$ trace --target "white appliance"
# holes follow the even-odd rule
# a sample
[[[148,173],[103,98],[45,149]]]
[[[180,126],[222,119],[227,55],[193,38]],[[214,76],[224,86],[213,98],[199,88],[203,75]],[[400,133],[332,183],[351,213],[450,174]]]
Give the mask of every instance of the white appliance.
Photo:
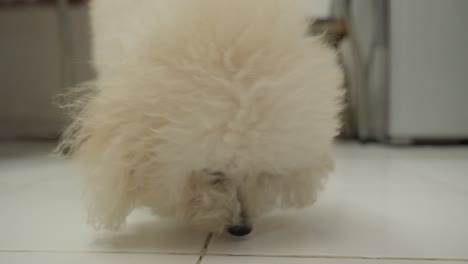
[[[389,121],[388,132],[390,139],[403,142],[416,139],[468,139],[468,34],[466,34],[468,26],[468,0],[390,0],[390,55]]]
[[[411,143],[417,141],[441,141],[464,140],[468,139],[468,35],[466,31],[468,24],[468,1],[462,0],[335,0],[333,13],[346,20],[349,27],[349,36],[341,44],[341,52],[348,78],[350,122],[354,128],[355,136],[363,141],[370,140],[393,143]]]

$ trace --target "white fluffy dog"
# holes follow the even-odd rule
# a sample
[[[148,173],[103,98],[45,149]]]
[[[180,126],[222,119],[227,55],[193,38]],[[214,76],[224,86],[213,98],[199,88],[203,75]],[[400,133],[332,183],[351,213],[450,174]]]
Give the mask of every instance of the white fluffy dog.
[[[136,207],[149,207],[158,215],[176,217],[217,234],[225,230],[238,237],[249,233],[256,218],[276,208],[300,208],[314,203],[333,165],[331,150],[333,138],[337,134],[341,95],[340,86],[342,78],[335,54],[318,38],[306,36],[308,23],[295,0],[94,0],[91,6],[95,66],[98,76],[90,91],[72,103],[79,109],[60,146],[71,150],[86,174],[86,196],[89,202],[90,221],[97,227],[116,229],[124,223],[128,214]]]

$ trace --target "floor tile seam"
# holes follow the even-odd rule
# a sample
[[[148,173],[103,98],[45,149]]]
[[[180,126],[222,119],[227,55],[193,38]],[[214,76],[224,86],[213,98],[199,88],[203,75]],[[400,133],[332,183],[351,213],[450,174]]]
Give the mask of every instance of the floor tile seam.
[[[26,253],[47,254],[68,254],[72,255],[76,254],[76,255],[80,254],[111,255],[115,254],[116,255],[122,254],[135,255],[157,255],[180,256],[200,256],[199,252],[187,252],[159,251],[143,250],[139,251],[125,250],[36,250],[30,249],[32,250],[24,249],[0,249],[0,254],[5,253],[10,253],[19,254],[23,253],[28,254]]]
[[[460,262],[468,262],[468,258],[438,258],[416,257],[380,257],[360,256],[338,255],[295,255],[281,254],[283,255],[275,254],[240,254],[218,253],[211,253],[207,252],[204,256],[212,256],[235,257],[247,257],[270,258],[289,258],[312,259],[330,259],[353,260],[380,260],[393,261],[391,260],[400,261],[437,261]]]
[[[204,244],[201,250],[200,251],[199,257],[196,263],[197,264],[202,264],[204,259],[207,254],[209,246],[210,245],[213,238],[213,233],[209,233],[206,237]]]

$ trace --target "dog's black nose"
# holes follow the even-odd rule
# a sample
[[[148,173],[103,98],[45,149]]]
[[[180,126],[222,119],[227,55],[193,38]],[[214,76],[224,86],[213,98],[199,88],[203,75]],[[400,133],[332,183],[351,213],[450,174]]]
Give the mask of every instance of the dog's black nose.
[[[250,225],[238,225],[230,227],[227,229],[229,233],[235,236],[244,236],[250,234],[252,230],[252,226]]]

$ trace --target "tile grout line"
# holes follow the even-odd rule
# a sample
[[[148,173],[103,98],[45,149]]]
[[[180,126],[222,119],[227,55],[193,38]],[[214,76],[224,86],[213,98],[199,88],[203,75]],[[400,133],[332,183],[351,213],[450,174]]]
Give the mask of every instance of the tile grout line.
[[[204,258],[207,254],[208,248],[211,242],[213,237],[213,233],[209,233],[206,238],[204,245],[200,252],[200,255],[198,259],[196,264],[200,264],[202,263]]]
[[[129,251],[121,250],[123,251],[111,250],[94,250],[96,251],[88,250],[37,250],[15,249],[0,249],[0,254],[5,253],[26,253],[49,254],[117,254],[124,254],[135,255],[139,254],[156,255],[163,255],[186,256],[199,256],[199,253],[171,252],[146,251],[133,251],[127,250]]]
[[[145,251],[114,251],[110,250],[90,251],[76,251],[68,250],[70,251],[52,250],[24,250],[0,249],[0,253],[32,253],[49,254],[47,253],[56,254],[132,254],[130,255],[139,254],[168,255],[181,256],[198,256],[200,257],[197,264],[200,264],[205,256],[214,256],[237,257],[247,257],[270,258],[278,258],[319,259],[366,260],[389,260],[418,261],[437,261],[460,262],[468,262],[468,258],[423,258],[413,257],[415,258],[407,257],[376,257],[354,256],[341,256],[319,255],[296,255],[252,254],[239,254],[217,253],[207,253],[210,244],[212,240],[213,234],[209,234],[207,237],[203,247],[199,253],[167,252]]]
[[[468,259],[462,258],[429,258],[407,257],[376,257],[354,256],[341,256],[319,255],[289,255],[259,254],[240,254],[218,253],[207,253],[206,256],[214,256],[237,257],[246,257],[269,258],[287,258],[310,259],[332,259],[355,260],[389,260],[418,261],[437,261],[460,262],[468,262]]]

